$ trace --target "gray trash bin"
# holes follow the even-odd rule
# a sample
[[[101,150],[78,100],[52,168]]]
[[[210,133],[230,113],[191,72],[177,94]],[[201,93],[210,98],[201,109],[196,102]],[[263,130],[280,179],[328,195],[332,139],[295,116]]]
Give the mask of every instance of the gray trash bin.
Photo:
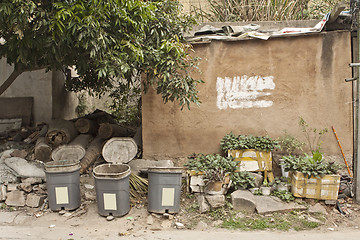
[[[98,166],[93,169],[93,174],[95,181],[96,196],[98,209],[98,213],[102,216],[122,216],[128,213],[130,209],[130,201],[129,182],[129,178],[131,171],[129,166],[125,164],[113,164],[109,163],[107,164],[103,164]]]
[[[175,213],[179,212],[180,208],[181,182],[181,178],[183,170],[182,168],[175,168],[177,167],[169,168],[160,167],[156,168],[148,168],[148,179],[149,183],[148,188],[148,211],[156,213]]]
[[[73,210],[79,207],[81,203],[80,188],[80,166],[79,161],[71,160],[61,160],[57,161],[52,161],[45,164],[46,181],[48,196],[49,206],[51,210],[55,211],[59,211],[63,209],[68,210]]]

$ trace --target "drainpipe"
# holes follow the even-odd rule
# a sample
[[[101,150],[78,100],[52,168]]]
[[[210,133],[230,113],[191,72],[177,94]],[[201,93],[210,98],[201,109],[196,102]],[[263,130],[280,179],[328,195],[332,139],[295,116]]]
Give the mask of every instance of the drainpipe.
[[[360,129],[359,131],[360,123],[360,115],[359,117],[360,111],[359,103],[360,87],[359,81],[360,71],[360,58],[359,60],[360,52],[360,13],[359,15],[360,0],[355,0],[350,7],[353,12],[353,27],[355,22],[357,30],[357,51],[353,59],[356,63],[351,63],[349,67],[356,67],[353,72],[353,79],[348,79],[345,81],[352,81],[354,92],[353,90],[354,96],[353,95],[354,105],[354,157],[353,155],[354,160],[353,163],[354,177],[353,181],[354,185],[355,201],[360,204],[360,152],[359,154],[360,146]]]
[[[360,204],[360,156],[359,152],[360,146],[360,133],[359,126],[360,128],[359,105],[360,86],[359,82],[360,72],[360,67],[358,66],[355,72],[357,77],[358,81],[355,82],[356,88],[355,104],[356,108],[355,116],[356,122],[356,157],[354,163],[354,168],[355,172],[354,176],[354,180],[353,180],[355,188],[355,201]],[[360,17],[359,10],[360,0],[356,1],[357,31],[357,54],[356,58],[358,63],[360,62],[359,55],[360,57]]]

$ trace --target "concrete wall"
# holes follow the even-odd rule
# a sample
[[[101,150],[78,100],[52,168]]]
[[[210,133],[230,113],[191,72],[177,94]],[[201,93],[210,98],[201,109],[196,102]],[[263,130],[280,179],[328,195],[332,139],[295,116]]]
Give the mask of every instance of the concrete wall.
[[[163,104],[160,97],[152,91],[143,96],[143,158],[160,158],[186,156],[192,153],[215,153],[220,151],[219,143],[222,137],[231,131],[237,134],[268,135],[273,138],[282,136],[284,130],[303,141],[306,141],[298,123],[300,115],[312,126],[318,128],[327,128],[331,131],[324,136],[322,146],[325,153],[329,155],[341,155],[340,151],[335,138],[331,130],[331,125],[335,126],[343,147],[346,154],[352,154],[352,92],[351,83],[346,83],[343,79],[351,77],[351,69],[347,66],[351,61],[351,41],[349,32],[328,32],[318,34],[290,37],[272,38],[266,41],[260,40],[249,40],[233,42],[214,41],[209,44],[194,45],[195,55],[202,58],[200,67],[203,74],[198,76],[206,82],[198,87],[201,103],[200,107],[192,106],[191,110],[180,111],[178,103]]]
[[[188,14],[195,10],[200,9],[204,11],[209,9],[209,4],[208,0],[179,0],[179,1],[183,6],[183,13]]]
[[[72,95],[64,90],[64,75],[60,72],[45,72],[45,70],[39,70],[35,71],[22,73],[4,93],[0,97],[34,97],[33,116],[33,123],[48,122],[53,118],[63,117],[64,118],[72,118],[76,116],[74,110],[77,104],[77,100],[73,93]],[[5,59],[0,59],[0,84],[2,84],[13,71],[13,67],[7,64]]]

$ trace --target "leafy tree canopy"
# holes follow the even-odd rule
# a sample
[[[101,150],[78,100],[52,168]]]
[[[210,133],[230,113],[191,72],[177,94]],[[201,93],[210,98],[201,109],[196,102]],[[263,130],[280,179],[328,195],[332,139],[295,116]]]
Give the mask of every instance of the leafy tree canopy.
[[[104,92],[115,91],[120,87],[129,86],[141,76],[145,92],[150,86],[154,86],[165,102],[170,101],[179,101],[181,108],[185,106],[189,107],[191,102],[199,104],[196,87],[201,81],[192,78],[189,73],[196,68],[197,59],[191,57],[191,46],[187,44],[182,34],[190,28],[194,21],[191,17],[181,15],[179,2],[172,0],[154,1],[135,0],[0,0],[0,53],[0,57],[6,57],[8,63],[14,65],[14,71],[0,88],[0,96],[21,72],[34,70],[43,68],[62,70],[73,65],[79,76],[67,78],[66,83],[68,89],[75,91],[88,90],[92,93],[101,96]]]

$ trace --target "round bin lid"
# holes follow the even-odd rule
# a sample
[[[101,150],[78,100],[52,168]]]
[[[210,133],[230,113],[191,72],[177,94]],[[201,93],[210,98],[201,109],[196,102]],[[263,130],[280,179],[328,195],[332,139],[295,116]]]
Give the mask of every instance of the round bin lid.
[[[80,166],[79,161],[75,160],[59,160],[57,161],[51,161],[46,163],[45,166],[45,171],[48,172],[54,172],[58,173],[63,172],[70,172],[75,171],[80,169]]]
[[[85,156],[86,151],[83,147],[79,146],[65,145],[61,145],[63,146],[60,146],[53,151],[51,156],[54,161],[56,161],[70,159],[74,160],[79,161]]]
[[[108,164],[103,164],[98,166],[93,169],[93,174],[95,178],[111,178],[120,179],[128,176],[131,172],[130,166],[126,164],[114,164],[106,163]]]
[[[102,151],[102,155],[105,160],[106,161],[110,163],[117,163],[115,164],[123,163],[127,163],[133,159],[136,155],[138,150],[137,145],[133,139],[128,137],[116,137],[109,139],[104,145]]]

